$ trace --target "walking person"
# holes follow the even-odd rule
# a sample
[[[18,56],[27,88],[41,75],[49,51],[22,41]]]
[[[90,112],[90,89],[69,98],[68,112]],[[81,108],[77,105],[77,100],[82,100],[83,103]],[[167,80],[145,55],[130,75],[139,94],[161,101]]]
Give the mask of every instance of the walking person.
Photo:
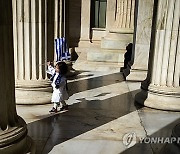
[[[51,84],[53,88],[53,92],[51,100],[52,104],[53,102],[53,106],[52,109],[48,112],[52,113],[56,113],[58,111],[57,109],[60,105],[61,104],[62,106],[59,111],[68,110],[68,106],[65,101],[66,100],[68,100],[69,96],[67,92],[67,81],[66,76],[65,76],[68,70],[68,67],[66,63],[64,62],[58,62],[55,66],[55,68],[52,66],[50,62],[47,63],[48,67],[48,71],[47,72],[52,75],[50,79],[52,82]]]

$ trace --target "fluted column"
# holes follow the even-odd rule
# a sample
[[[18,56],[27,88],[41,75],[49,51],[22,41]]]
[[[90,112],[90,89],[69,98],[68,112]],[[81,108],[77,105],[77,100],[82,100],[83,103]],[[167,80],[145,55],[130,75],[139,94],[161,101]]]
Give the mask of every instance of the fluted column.
[[[82,47],[87,46],[88,43],[89,45],[90,37],[90,20],[91,4],[91,0],[82,0],[81,3],[81,7],[82,5],[81,10],[81,36],[79,46]]]
[[[103,38],[102,39],[101,44],[101,48],[108,49],[125,49],[128,43],[132,42],[133,40],[134,19],[134,14],[135,0],[117,0],[116,3],[113,4],[116,5],[115,9],[115,19],[114,24],[111,25],[113,26],[107,29],[109,31],[107,35]],[[109,5],[111,5],[111,3],[106,3]]]
[[[65,29],[64,25],[64,21],[63,21],[65,16],[64,11],[64,7],[65,3],[64,0],[55,0],[54,7],[55,8],[54,11],[54,38],[61,37],[65,36],[64,35],[64,31]]]
[[[134,5],[135,1],[133,0],[119,0],[117,1],[116,16],[116,20],[113,27],[114,29],[117,28],[117,29],[122,28],[133,29],[134,27]]]
[[[131,60],[128,65],[126,69],[123,70],[124,76],[128,76],[126,78],[126,80],[135,80],[142,81],[146,78],[148,67],[148,62],[150,45],[151,33],[152,26],[153,10],[154,0],[136,0],[135,7],[135,20],[134,37],[133,41],[134,47],[132,52],[132,56]]]
[[[107,0],[107,4],[106,15],[106,30],[109,31],[109,30],[113,25],[115,21],[116,17],[115,15],[116,11],[116,0]]]
[[[154,27],[151,42],[150,57],[148,71],[148,75],[146,81],[142,85],[142,92],[136,95],[136,101],[142,103],[147,106],[160,109],[167,110],[171,110],[180,111],[180,0],[158,0],[160,1],[155,1],[155,5],[157,5],[157,11],[153,11],[158,14],[156,14],[153,23]]]
[[[66,5],[67,1],[65,0],[54,0],[54,39],[64,37],[66,37],[66,40],[68,36],[66,34],[66,11],[67,13],[66,9]],[[54,55],[54,60],[56,60],[56,55],[55,57],[56,52]],[[56,51],[55,46],[54,44],[54,51]]]
[[[47,50],[47,0],[13,0],[13,22],[14,44],[15,66],[16,92],[17,100],[17,104],[39,104],[48,103],[50,100],[50,95],[48,85],[46,78],[46,74]]]
[[[0,65],[1,72],[0,79],[0,135],[0,153],[19,153],[19,152],[23,153],[27,152],[27,146],[28,142],[27,137],[27,131],[26,124],[22,118],[18,116],[16,111],[15,96],[15,88],[14,67],[14,57],[13,52],[14,54],[13,45],[13,33],[12,12],[12,1],[10,0],[0,0],[0,8],[1,12],[0,21]]]

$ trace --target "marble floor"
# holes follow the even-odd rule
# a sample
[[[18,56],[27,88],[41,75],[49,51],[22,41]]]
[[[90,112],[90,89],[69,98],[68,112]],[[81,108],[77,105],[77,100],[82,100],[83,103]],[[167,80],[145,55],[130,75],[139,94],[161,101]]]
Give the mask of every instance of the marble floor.
[[[70,98],[67,102],[69,105],[69,110],[65,112],[60,112],[56,114],[49,114],[48,112],[52,105],[53,104],[27,106],[17,105],[18,114],[27,122],[28,134],[33,140],[35,144],[37,154],[86,154],[118,154],[122,153],[133,154],[147,154],[160,153],[165,145],[165,143],[140,143],[140,140],[148,136],[153,137],[171,137],[172,128],[177,124],[180,123],[180,112],[172,112],[156,110],[140,106],[134,102],[134,96],[139,90],[140,82],[132,81],[125,81],[118,67],[108,69],[98,68],[96,64],[90,66],[86,65],[79,69],[78,75],[68,80],[68,85]],[[133,134],[135,137],[131,144],[127,144],[124,139],[127,133]]]

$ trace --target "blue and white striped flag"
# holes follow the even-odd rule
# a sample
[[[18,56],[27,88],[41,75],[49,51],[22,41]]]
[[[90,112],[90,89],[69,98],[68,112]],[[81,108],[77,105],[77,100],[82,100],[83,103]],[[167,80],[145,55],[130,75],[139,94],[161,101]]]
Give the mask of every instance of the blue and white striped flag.
[[[71,58],[68,48],[67,43],[65,37],[61,37],[63,38],[59,38],[55,39],[55,43],[56,57],[56,61],[58,61],[67,60]]]

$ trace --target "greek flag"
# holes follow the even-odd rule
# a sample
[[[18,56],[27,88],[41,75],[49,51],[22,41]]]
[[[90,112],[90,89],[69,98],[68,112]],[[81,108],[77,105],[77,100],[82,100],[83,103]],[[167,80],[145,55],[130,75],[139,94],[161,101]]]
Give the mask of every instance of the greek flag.
[[[61,37],[63,38],[59,38],[55,39],[55,43],[56,57],[56,61],[58,61],[67,60],[71,58],[68,48],[67,43],[65,37]]]

